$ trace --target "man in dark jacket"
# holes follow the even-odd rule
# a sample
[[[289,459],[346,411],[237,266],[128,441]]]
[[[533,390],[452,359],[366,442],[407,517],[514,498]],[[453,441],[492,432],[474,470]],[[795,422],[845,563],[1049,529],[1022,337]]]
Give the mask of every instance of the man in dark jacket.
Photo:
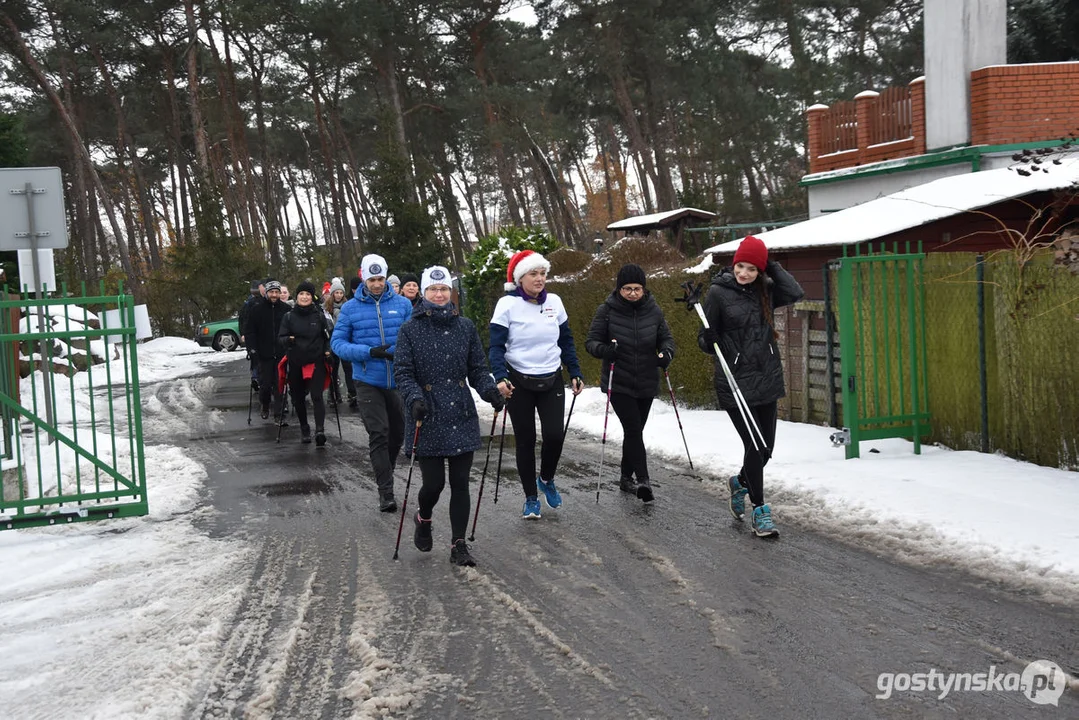
[[[250,312],[257,304],[262,302],[264,298],[264,280],[252,280],[250,286],[250,294],[242,306],[238,314],[238,327],[241,334],[240,340],[246,345],[245,330]],[[252,387],[256,392],[259,388],[258,379],[258,366],[254,355],[248,348],[248,358],[250,362],[250,371],[252,382]]]
[[[282,397],[276,391],[277,363],[283,355],[283,349],[278,345],[277,337],[282,319],[291,308],[280,301],[280,284],[275,280],[268,280],[265,284],[265,301],[256,305],[249,313],[244,333],[249,351],[253,353],[257,360],[259,371],[259,396],[261,408],[260,416],[265,420],[269,415],[271,397],[275,397],[274,410],[275,422],[281,423]]]

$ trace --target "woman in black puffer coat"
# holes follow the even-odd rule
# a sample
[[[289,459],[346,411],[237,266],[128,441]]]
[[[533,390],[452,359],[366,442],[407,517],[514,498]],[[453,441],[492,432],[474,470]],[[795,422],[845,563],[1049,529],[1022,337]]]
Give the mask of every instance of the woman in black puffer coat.
[[[482,446],[478,415],[469,385],[498,412],[504,407],[504,402],[489,371],[479,334],[472,321],[462,316],[451,300],[450,272],[444,267],[434,266],[424,270],[421,283],[422,300],[414,307],[412,317],[399,329],[395,353],[395,381],[412,423],[422,423],[414,451],[423,478],[418,497],[419,509],[414,519],[414,543],[421,552],[429,552],[433,545],[432,520],[433,510],[446,483],[447,464],[450,485],[451,562],[462,567],[476,565],[464,538],[471,506],[468,483],[474,452]]]
[[[768,260],[768,251],[760,239],[747,235],[736,252],[733,267],[724,269],[714,277],[702,306],[710,327],[699,332],[698,343],[702,351],[715,355],[714,345],[718,345],[763,437],[765,448],[757,450],[750,434],[750,428],[743,419],[718,358],[715,362],[714,381],[720,408],[727,411],[744,444],[743,464],[738,476],[728,479],[731,512],[739,521],[744,517],[747,492],[753,505],[751,520],[754,532],[761,537],[778,536],[768,505],[764,502],[763,469],[774,449],[777,418],[777,401],[786,394],[773,317],[774,309],[795,303],[804,296],[804,291],[796,280],[776,262]]]
[[[643,436],[643,430],[659,385],[659,370],[668,368],[675,350],[672,334],[661,309],[646,287],[646,277],[642,268],[634,264],[626,264],[618,272],[615,290],[598,308],[592,321],[585,345],[588,353],[603,360],[601,371],[601,390],[607,394],[611,377],[610,367],[613,362],[613,383],[610,389],[610,403],[623,428],[624,434],[620,484],[621,491],[633,493],[644,502],[652,502],[654,494],[650,482]]]
[[[297,288],[295,307],[283,317],[278,334],[278,342],[284,348],[288,361],[287,381],[294,408],[301,427],[301,443],[311,443],[311,432],[306,412],[305,396],[310,390],[315,417],[315,440],[319,447],[325,445],[326,439],[324,430],[325,408],[323,397],[326,380],[326,363],[330,357],[329,324],[317,299],[316,289],[312,283],[304,281]]]

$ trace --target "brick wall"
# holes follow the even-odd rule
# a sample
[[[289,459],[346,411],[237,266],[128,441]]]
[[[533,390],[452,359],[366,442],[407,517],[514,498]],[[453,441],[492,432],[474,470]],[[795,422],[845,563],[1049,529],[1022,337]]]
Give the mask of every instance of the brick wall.
[[[1079,132],[1079,62],[993,66],[974,70],[971,75],[971,145],[996,145],[1051,140]]]

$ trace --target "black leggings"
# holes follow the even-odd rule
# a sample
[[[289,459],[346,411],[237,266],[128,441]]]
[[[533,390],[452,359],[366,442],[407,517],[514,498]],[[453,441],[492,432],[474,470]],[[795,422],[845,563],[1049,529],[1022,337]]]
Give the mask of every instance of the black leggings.
[[[465,538],[470,510],[469,477],[474,453],[470,451],[459,455],[448,457],[417,457],[422,475],[422,485],[418,493],[419,515],[426,520],[430,520],[435,506],[446,483],[445,467],[448,460],[451,496],[449,509],[452,540]]]
[[[767,404],[749,407],[750,412],[761,432],[767,448],[762,456],[754,446],[750,434],[751,430],[743,420],[737,407],[726,411],[731,418],[735,428],[742,440],[744,447],[743,465],[739,473],[739,480],[748,490],[749,498],[754,506],[764,505],[763,476],[763,469],[774,450],[777,419],[777,402],[773,401]]]
[[[621,476],[626,477],[636,477],[639,482],[649,481],[646,452],[643,437],[643,430],[648,418],[653,397],[639,398],[623,393],[611,392],[609,401],[623,428],[624,435],[621,464]]]
[[[289,389],[296,415],[301,427],[307,426],[308,422],[305,397],[310,390],[314,410],[316,431],[323,431],[325,419],[325,407],[323,398],[326,373],[324,361],[315,361],[312,376],[309,380],[303,379],[302,366],[290,362],[288,370],[288,381]]]
[[[537,392],[515,386],[506,406],[511,420],[516,444],[516,465],[526,497],[538,495],[535,453],[536,440],[535,415],[539,413],[542,439],[540,474],[545,481],[552,481],[555,475],[563,446],[563,421],[565,405],[565,388],[560,383],[548,390]]]

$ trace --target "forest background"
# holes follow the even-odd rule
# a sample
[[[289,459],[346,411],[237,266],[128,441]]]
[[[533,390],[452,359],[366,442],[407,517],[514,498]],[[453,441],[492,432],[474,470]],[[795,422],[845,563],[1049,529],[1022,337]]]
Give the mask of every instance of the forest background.
[[[248,280],[270,274],[287,278],[351,275],[364,252],[381,252],[398,268],[416,270],[437,261],[464,270],[477,239],[538,228],[569,250],[589,250],[609,221],[685,205],[717,212],[719,224],[805,218],[807,197],[797,183],[806,172],[804,111],[810,104],[849,99],[860,91],[905,84],[922,74],[922,0],[254,0],[0,0],[0,167],[57,166],[63,169],[71,245],[56,260],[61,279],[115,289],[120,281],[146,304],[159,333],[185,336],[200,321],[225,316],[244,301]],[[1010,0],[1008,61],[1043,62],[1079,59],[1079,0]],[[5,269],[13,276],[14,258],[4,255]]]

